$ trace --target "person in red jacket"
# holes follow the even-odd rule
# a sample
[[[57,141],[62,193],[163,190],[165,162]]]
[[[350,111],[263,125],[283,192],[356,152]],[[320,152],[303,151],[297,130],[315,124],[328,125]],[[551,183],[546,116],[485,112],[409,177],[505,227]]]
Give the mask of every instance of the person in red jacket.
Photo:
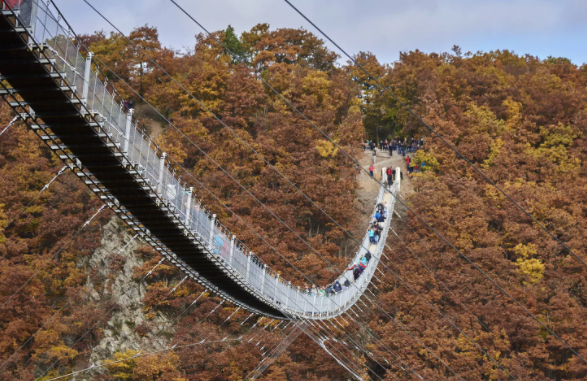
[[[369,168],[369,170],[371,177],[374,177],[374,172],[375,168],[372,163]]]
[[[18,8],[20,5],[22,1],[23,0],[2,0],[0,3],[4,3],[8,5],[11,8]]]

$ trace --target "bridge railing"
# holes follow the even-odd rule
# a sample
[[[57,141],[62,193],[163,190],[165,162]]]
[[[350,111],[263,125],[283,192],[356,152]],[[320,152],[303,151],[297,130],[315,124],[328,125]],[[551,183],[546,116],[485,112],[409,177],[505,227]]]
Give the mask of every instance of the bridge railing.
[[[30,18],[35,42],[45,47],[45,54],[55,60],[54,68],[63,74],[67,83],[100,125],[101,129],[122,155],[122,164],[139,174],[146,190],[153,193],[160,202],[160,206],[167,209],[181,227],[198,239],[216,259],[217,264],[228,269],[232,275],[261,298],[290,314],[311,318],[317,318],[336,315],[348,308],[365,290],[375,270],[384,245],[393,205],[389,205],[384,231],[370,262],[360,277],[348,289],[328,297],[317,293],[311,295],[283,280],[280,275],[269,268],[242,243],[217,221],[216,216],[210,213],[195,196],[191,187],[174,171],[175,165],[148,135],[138,122],[124,100],[107,81],[105,76],[93,65],[91,54],[84,57],[80,51],[80,46],[74,43],[73,33],[62,26],[43,1],[25,0],[30,6],[30,16],[22,15],[26,8],[22,7],[19,17]],[[352,262],[357,263],[369,247],[369,238],[366,233]],[[383,200],[385,188],[381,187],[376,204]],[[341,277],[341,284],[350,275],[346,271]],[[376,211],[375,207],[371,216],[372,221]]]

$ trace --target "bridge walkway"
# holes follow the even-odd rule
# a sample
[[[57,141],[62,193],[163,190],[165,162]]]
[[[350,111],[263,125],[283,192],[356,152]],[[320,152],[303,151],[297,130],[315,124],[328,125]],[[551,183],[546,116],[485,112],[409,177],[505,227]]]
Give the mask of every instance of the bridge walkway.
[[[125,110],[123,101],[111,86],[102,82],[92,63],[92,55],[83,57],[71,38],[72,32],[63,27],[45,3],[37,0],[23,0],[20,9],[13,9],[1,0],[2,13],[0,19],[0,73],[1,95],[60,159],[133,230],[172,263],[193,279],[224,298],[247,310],[273,318],[328,319],[341,314],[353,305],[367,288],[378,264],[393,212],[394,197],[381,186],[377,202],[388,202],[388,214],[379,245],[370,245],[366,234],[354,259],[355,263],[369,250],[374,258],[354,285],[332,297],[311,296],[286,282],[251,253],[194,197],[193,191],[172,169],[173,164],[141,128],[131,111]]]

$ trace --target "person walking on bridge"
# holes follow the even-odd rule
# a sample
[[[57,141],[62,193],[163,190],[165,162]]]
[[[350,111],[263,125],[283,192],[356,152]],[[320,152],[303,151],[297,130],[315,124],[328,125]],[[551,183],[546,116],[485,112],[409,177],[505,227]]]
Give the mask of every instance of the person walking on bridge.
[[[375,168],[373,164],[371,164],[369,168],[369,170],[371,177],[374,177],[374,172]]]
[[[374,235],[374,230],[372,226],[368,229],[368,233],[369,239],[371,244],[376,244],[377,242],[376,243]]]
[[[393,185],[393,171],[390,166],[386,169],[387,179],[388,187],[394,186]]]

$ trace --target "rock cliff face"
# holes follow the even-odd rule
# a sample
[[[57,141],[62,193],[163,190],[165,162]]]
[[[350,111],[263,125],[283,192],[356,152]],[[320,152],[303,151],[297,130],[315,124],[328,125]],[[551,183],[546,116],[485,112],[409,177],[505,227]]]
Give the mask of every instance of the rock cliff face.
[[[168,344],[170,335],[174,330],[173,320],[161,314],[156,314],[154,318],[148,320],[144,314],[142,300],[149,284],[134,276],[135,269],[145,263],[145,259],[136,253],[141,243],[137,236],[134,240],[132,235],[127,232],[118,217],[113,217],[103,228],[100,245],[88,259],[88,274],[98,272],[100,277],[88,276],[87,286],[90,291],[90,297],[95,301],[101,301],[108,300],[113,306],[113,311],[103,330],[103,337],[93,349],[90,359],[94,362],[112,358],[114,353],[124,351],[128,349],[139,350],[154,350],[163,348]],[[136,332],[135,328],[146,324],[150,327],[149,332],[143,335]],[[102,284],[96,284],[96,279],[106,279]]]

